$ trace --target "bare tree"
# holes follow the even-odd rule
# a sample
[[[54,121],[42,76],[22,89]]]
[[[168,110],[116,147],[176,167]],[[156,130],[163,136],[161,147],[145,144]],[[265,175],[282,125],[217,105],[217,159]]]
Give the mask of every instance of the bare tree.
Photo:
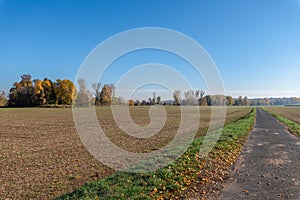
[[[86,83],[85,79],[78,79],[79,90],[85,91],[86,89]]]
[[[196,93],[196,95],[195,95],[199,105],[202,106],[200,105],[204,105],[204,99],[205,91],[203,90],[197,90]]]
[[[77,94],[77,98],[76,103],[78,106],[89,106],[90,104],[90,91],[87,90],[86,81],[83,79],[78,79],[79,90]]]
[[[185,98],[185,102],[187,105],[191,105],[194,104],[194,100],[195,92],[192,90],[187,90],[189,91],[185,91],[184,94]]]
[[[175,105],[180,105],[181,101],[181,97],[180,96],[181,91],[180,90],[176,90],[173,92],[174,104]]]
[[[96,106],[98,104],[100,104],[100,93],[101,83],[99,82],[97,83],[93,83],[92,86],[95,91],[95,102]]]
[[[156,92],[153,92],[152,104],[155,104],[156,100]]]
[[[116,88],[114,84],[113,84],[108,85],[110,86],[112,93],[112,98],[116,97],[115,96],[115,92]]]

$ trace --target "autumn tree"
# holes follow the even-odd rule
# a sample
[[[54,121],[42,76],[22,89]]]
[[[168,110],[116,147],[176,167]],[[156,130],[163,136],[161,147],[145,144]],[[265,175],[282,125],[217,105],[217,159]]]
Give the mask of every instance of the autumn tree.
[[[222,95],[213,95],[214,103],[214,105],[223,106],[227,105],[226,104],[226,99],[227,101],[226,96]]]
[[[110,85],[112,95],[111,100],[111,104],[115,105],[120,104],[121,104],[123,103],[120,103],[119,98],[120,97],[116,97],[115,92],[116,94],[116,86],[113,84],[109,84],[109,87]]]
[[[42,81],[38,79],[34,80],[34,94],[35,104],[40,105],[44,105],[46,103],[45,92],[43,86],[43,81]]]
[[[12,88],[10,89],[9,98],[9,106],[25,107],[34,106],[34,91],[33,82],[31,79],[31,75],[29,74],[25,74],[21,76],[21,80],[19,83],[17,82],[14,83]]]
[[[103,105],[111,105],[112,101],[113,88],[112,90],[111,85],[105,84],[102,89],[100,95],[100,103]]]
[[[208,106],[225,106],[226,104],[226,97],[223,95],[206,95],[204,98],[204,100]]]
[[[243,99],[243,105],[245,106],[249,106],[250,104],[250,102],[247,96],[246,95]]]
[[[180,105],[181,101],[181,97],[180,96],[181,91],[180,90],[176,90],[173,92],[174,104],[175,105]]]
[[[264,98],[265,105],[270,105],[270,99],[268,98]]]
[[[226,96],[226,104],[227,106],[231,106],[234,105],[234,101],[233,97],[229,96]]]
[[[73,82],[69,80],[62,80],[58,79],[54,84],[54,89],[56,96],[56,102],[57,104],[70,105],[74,105],[76,101],[76,88]]]
[[[49,79],[45,78],[42,83],[42,86],[44,90],[44,95],[45,95],[44,97],[46,101],[46,104],[55,104],[56,102],[56,95],[54,90],[54,86],[53,82]]]
[[[7,98],[6,97],[6,93],[4,91],[0,91],[0,106],[6,106],[8,102]]]
[[[128,102],[129,107],[130,106],[134,106],[135,103],[134,100],[130,99]]]
[[[46,78],[43,81],[38,79],[32,81],[31,76],[32,75],[26,74],[21,76],[21,82],[15,82],[10,90],[9,95],[9,101],[7,105],[17,107],[26,107],[39,106],[47,104],[65,104],[70,105],[75,103],[76,95],[76,88],[72,81],[66,80],[58,80],[54,83],[50,80]]]

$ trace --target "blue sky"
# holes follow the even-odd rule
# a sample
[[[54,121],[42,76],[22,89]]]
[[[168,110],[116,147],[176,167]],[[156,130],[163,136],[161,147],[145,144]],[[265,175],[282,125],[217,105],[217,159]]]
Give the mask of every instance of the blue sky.
[[[177,0],[118,0],[81,1],[77,0],[0,0],[0,89],[8,91],[14,81],[19,81],[20,74],[29,73],[35,78],[42,79],[47,77],[53,80],[60,78],[74,79],[81,64],[90,51],[101,42],[115,34],[130,29],[144,27],[161,27],[175,30],[187,35],[195,40],[204,47],[216,64],[223,79],[227,93],[233,96],[246,95],[250,97],[300,96],[300,0],[206,0],[189,0],[185,1]],[[119,76],[137,65],[150,62],[165,62],[186,76],[191,82],[194,88],[205,89],[203,84],[182,60],[160,52],[152,51],[143,51],[119,60],[103,79],[103,82],[116,82]]]

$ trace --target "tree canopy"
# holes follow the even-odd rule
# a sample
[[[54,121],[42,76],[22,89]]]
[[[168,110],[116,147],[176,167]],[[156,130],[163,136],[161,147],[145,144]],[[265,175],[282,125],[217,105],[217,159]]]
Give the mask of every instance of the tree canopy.
[[[10,90],[9,94],[9,98],[8,105],[16,107],[30,107],[43,105],[50,104],[55,104],[74,105],[76,98],[76,88],[72,81],[68,80],[61,80],[59,79],[53,83],[52,81],[46,78],[43,80],[36,79],[32,81],[31,75],[27,74],[21,76],[21,82],[15,82]]]

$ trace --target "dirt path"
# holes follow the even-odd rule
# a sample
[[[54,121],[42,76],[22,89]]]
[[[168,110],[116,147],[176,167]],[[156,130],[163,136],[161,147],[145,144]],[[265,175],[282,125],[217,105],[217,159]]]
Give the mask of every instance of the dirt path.
[[[244,149],[241,155],[238,159],[230,178],[224,189],[220,192],[219,199],[265,199],[263,200],[272,199],[300,199],[300,139],[290,134],[284,126],[279,123],[276,119],[266,112],[259,108],[258,108],[255,128],[250,135],[249,139],[245,145]]]

